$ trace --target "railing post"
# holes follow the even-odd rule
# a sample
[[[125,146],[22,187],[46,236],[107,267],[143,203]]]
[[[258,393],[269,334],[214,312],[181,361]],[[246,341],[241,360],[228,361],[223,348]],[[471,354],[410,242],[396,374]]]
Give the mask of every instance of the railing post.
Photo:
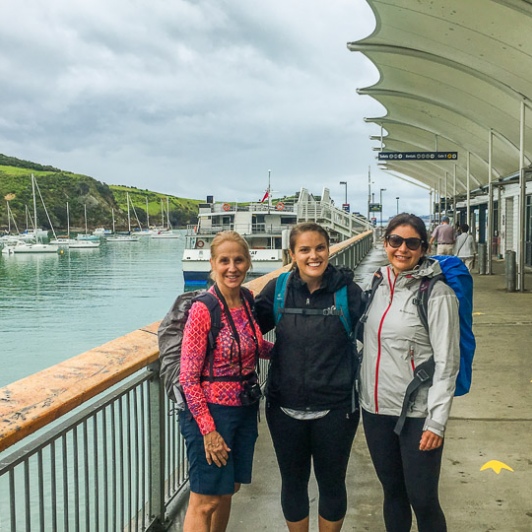
[[[516,271],[516,252],[512,250],[507,250],[506,253],[505,260],[506,286],[508,292],[516,292],[516,282],[517,278]]]
[[[485,275],[487,270],[486,266],[487,264],[487,244],[483,243],[479,243],[478,246],[478,258],[479,274],[481,275]]]
[[[149,506],[151,510],[151,516],[155,522],[159,522],[161,526],[165,519],[164,484],[165,428],[164,399],[164,388],[159,377],[159,362],[148,365],[148,370],[152,375],[148,382],[149,400],[148,404],[149,412],[149,440],[150,465],[149,469],[150,481],[149,489],[150,495]]]

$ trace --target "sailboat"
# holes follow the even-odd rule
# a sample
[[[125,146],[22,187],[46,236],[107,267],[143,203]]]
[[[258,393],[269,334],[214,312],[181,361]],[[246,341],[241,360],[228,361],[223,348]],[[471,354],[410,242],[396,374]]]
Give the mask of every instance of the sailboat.
[[[3,247],[1,252],[4,254],[35,253],[57,253],[59,249],[58,245],[52,244],[46,244],[42,243],[37,240],[38,231],[37,214],[37,207],[36,190],[38,191],[55,238],[57,239],[50,220],[35,179],[33,173],[31,176],[34,214],[33,219],[33,232],[35,236],[35,242],[26,242],[22,240],[18,240]]]
[[[85,203],[84,206],[84,213],[85,229],[85,233],[81,233],[77,235],[76,239],[79,241],[98,241],[99,243],[99,236],[97,235],[91,234],[88,232],[87,217],[87,207]],[[98,246],[93,246],[96,247]]]
[[[179,233],[173,232],[172,227],[170,222],[169,211],[169,199],[167,196],[166,201],[167,204],[166,209],[166,225],[165,227],[164,212],[163,201],[161,198],[161,207],[162,227],[151,231],[151,238],[162,239],[173,239],[180,238]]]
[[[117,242],[135,242],[139,240],[139,237],[131,234],[131,229],[130,206],[129,193],[126,193],[128,213],[128,234],[117,234],[115,231],[115,224],[114,209],[112,209],[112,217],[113,231],[112,235],[105,236],[108,243]]]
[[[0,237],[0,244],[7,243],[13,243],[21,239],[20,232],[17,225],[16,220],[10,207],[9,201],[15,198],[15,194],[7,194],[4,198],[6,202],[6,208],[8,227],[7,232]],[[12,229],[12,225],[16,231],[15,233]]]
[[[68,201],[66,204],[67,218],[67,237],[59,237],[55,239],[50,242],[52,244],[56,244],[61,247],[71,248],[76,249],[91,249],[98,248],[100,244],[99,239],[98,241],[88,240],[84,240],[72,239],[70,236],[69,206]],[[84,214],[86,215],[86,209]]]

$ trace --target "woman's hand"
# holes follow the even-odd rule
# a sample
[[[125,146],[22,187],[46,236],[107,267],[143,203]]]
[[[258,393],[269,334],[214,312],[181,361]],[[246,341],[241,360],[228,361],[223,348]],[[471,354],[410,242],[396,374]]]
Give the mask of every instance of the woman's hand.
[[[204,446],[206,455],[206,459],[209,465],[213,463],[219,467],[225,466],[227,464],[228,454],[231,450],[226,444],[222,436],[215,430],[205,435],[204,436]]]
[[[427,430],[422,433],[422,437],[420,443],[419,449],[422,451],[430,451],[439,448],[443,442],[443,438],[437,435],[429,430]]]

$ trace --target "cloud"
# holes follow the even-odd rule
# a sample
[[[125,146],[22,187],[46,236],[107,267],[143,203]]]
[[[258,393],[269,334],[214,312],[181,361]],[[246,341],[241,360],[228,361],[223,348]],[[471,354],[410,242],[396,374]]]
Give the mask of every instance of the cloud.
[[[368,60],[347,50],[346,43],[372,33],[375,22],[370,9],[364,0],[272,0],[266,4],[233,0],[93,0],[86,2],[79,0],[7,0],[0,24],[0,75],[2,79],[0,133],[2,153],[86,174],[108,183],[125,184],[187,197],[201,198],[210,193],[220,200],[256,200],[266,187],[268,170],[272,170],[272,187],[280,194],[291,194],[304,186],[318,195],[326,185],[339,202],[344,200],[340,179],[349,181],[350,203],[364,214],[367,203],[367,168],[372,164],[374,179],[418,200],[418,189],[379,174],[369,135],[378,133],[373,125],[364,124],[363,117],[383,115],[384,111],[373,99],[356,95],[356,88],[375,84],[379,74]]]

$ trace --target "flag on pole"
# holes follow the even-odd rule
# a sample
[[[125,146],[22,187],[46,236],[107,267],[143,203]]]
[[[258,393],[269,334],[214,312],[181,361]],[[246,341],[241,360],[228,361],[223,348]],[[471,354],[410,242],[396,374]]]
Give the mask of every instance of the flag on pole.
[[[266,191],[263,198],[260,201],[260,203],[263,203],[269,196],[269,190],[266,190]]]

